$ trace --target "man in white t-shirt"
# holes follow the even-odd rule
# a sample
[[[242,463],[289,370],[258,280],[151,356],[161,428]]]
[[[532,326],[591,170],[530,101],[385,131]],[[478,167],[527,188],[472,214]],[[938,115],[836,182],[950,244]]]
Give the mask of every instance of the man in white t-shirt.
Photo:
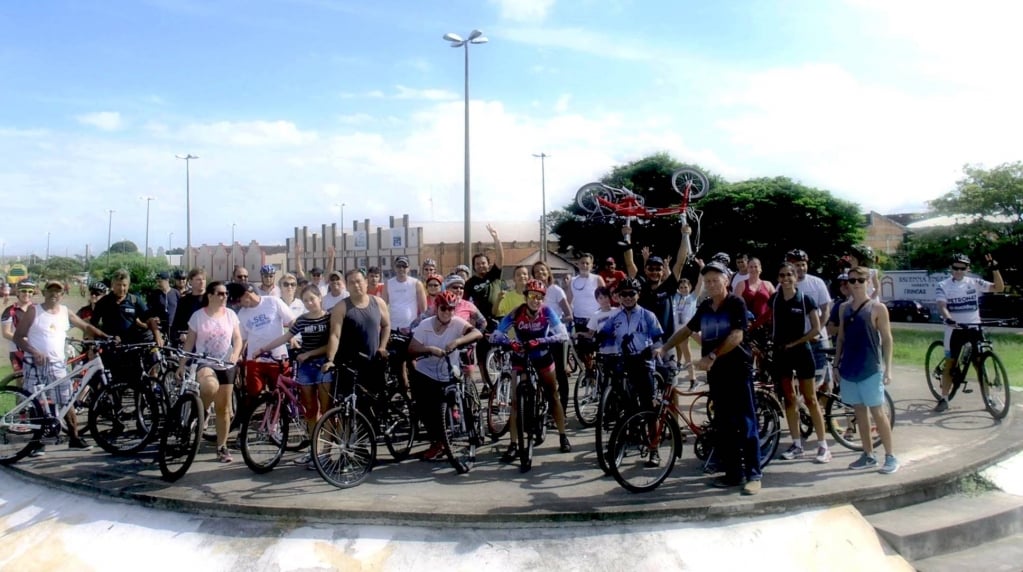
[[[936,292],[936,302],[941,316],[946,325],[944,335],[945,360],[942,374],[941,391],[942,396],[933,410],[938,413],[948,410],[948,397],[952,383],[951,371],[963,346],[975,332],[956,328],[956,324],[980,324],[979,298],[982,293],[1004,291],[1004,283],[997,264],[988,253],[985,257],[988,267],[992,272],[993,282],[967,276],[966,272],[970,269],[970,259],[963,254],[957,253],[952,256],[951,277],[939,283]]]
[[[808,256],[806,252],[800,249],[794,249],[786,253],[786,261],[792,263],[796,269],[797,287],[802,294],[811,298],[817,305],[817,312],[819,316],[820,334],[817,340],[811,343],[817,381],[821,383],[827,362],[823,350],[828,348],[830,344],[826,329],[826,323],[830,313],[832,300],[826,283],[819,277],[808,274]],[[811,327],[808,315],[805,319],[805,327],[808,332]]]
[[[389,306],[392,330],[398,330],[407,334],[413,321],[426,310],[427,305],[426,294],[426,289],[423,283],[408,276],[409,260],[407,256],[398,256],[394,262],[395,276],[389,279],[385,283],[382,297]]]
[[[334,270],[329,275],[327,290],[322,299],[321,306],[323,310],[329,312],[336,304],[350,295],[345,286],[342,272]]]
[[[272,349],[270,357],[260,356],[254,353],[281,336],[282,332],[291,325],[295,318],[289,307],[277,296],[260,296],[255,287],[250,284],[228,284],[229,300],[238,305],[239,328],[246,348],[245,358],[245,381],[248,397],[252,399],[259,395],[266,384],[273,383],[283,370],[280,363],[288,358],[287,349],[283,344]]]
[[[738,284],[748,279],[749,277],[747,267],[749,256],[743,253],[738,253],[735,260],[737,271],[733,276],[731,280],[731,289],[734,293]]]

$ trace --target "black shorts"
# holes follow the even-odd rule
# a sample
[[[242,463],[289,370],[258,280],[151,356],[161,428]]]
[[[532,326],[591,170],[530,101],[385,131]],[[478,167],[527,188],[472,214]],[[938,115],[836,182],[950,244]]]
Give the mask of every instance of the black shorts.
[[[816,367],[813,354],[808,344],[802,344],[790,349],[776,349],[771,373],[775,380],[779,381],[793,377],[795,371],[795,379],[814,379]]]
[[[216,377],[220,386],[229,385],[233,385],[236,375],[236,367],[231,367],[227,369],[211,369]]]

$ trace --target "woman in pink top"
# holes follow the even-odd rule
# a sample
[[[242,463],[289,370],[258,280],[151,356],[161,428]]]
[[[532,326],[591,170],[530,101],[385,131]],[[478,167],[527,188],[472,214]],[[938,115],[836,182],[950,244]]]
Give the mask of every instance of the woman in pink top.
[[[761,279],[762,266],[760,260],[752,257],[747,264],[748,278],[737,285],[735,294],[744,300],[749,311],[753,313],[754,320],[750,327],[751,332],[762,325],[767,320],[768,301],[777,289],[771,282]]]

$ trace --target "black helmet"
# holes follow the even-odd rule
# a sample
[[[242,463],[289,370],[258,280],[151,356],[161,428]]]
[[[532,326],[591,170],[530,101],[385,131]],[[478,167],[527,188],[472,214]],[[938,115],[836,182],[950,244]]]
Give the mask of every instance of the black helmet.
[[[808,261],[808,257],[807,253],[803,250],[799,249],[794,249],[787,252],[785,257],[787,261],[792,262],[804,261]]]
[[[640,281],[638,279],[629,277],[622,280],[618,283],[615,289],[615,293],[629,290],[638,292],[642,289]]]
[[[962,253],[954,253],[952,256],[952,263],[958,263],[968,265],[970,265],[971,262],[969,257]]]
[[[90,294],[105,295],[108,291],[108,287],[102,282],[94,282],[89,285],[89,290]]]
[[[181,279],[187,279],[187,274],[184,270],[180,269],[174,269],[171,274],[171,278],[176,280]]]
[[[850,253],[857,257],[859,263],[861,264],[874,262],[875,258],[874,249],[868,245],[864,244],[858,244],[849,249]]]
[[[704,275],[709,272],[714,271],[721,273],[728,277],[731,273],[727,266],[721,262],[717,260],[711,260],[710,262],[704,265],[700,271],[700,275]]]
[[[711,257],[710,261],[717,261],[723,263],[727,267],[731,262],[731,258],[727,253],[723,252],[718,252]]]

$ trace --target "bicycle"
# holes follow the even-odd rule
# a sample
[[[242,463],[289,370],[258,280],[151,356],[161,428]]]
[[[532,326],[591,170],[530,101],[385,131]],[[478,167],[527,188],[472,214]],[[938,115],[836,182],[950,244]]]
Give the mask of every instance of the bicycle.
[[[476,463],[476,447],[482,445],[483,428],[482,423],[482,405],[476,385],[464,372],[459,372],[445,359],[448,364],[451,382],[444,386],[444,397],[441,401],[439,426],[442,430],[444,451],[450,463],[459,474],[468,473]]]
[[[109,374],[102,361],[101,352],[97,352],[93,358],[76,366],[66,375],[57,379],[51,379],[31,393],[24,388],[9,386],[0,388],[0,465],[12,465],[42,445],[42,439],[49,438],[59,439],[61,430],[68,430],[65,417],[76,402],[93,383],[93,379],[98,375],[100,388],[109,383]],[[54,391],[60,384],[71,382],[72,386],[70,398],[64,406],[58,407],[49,401],[47,392]],[[112,339],[82,342],[88,346],[103,348],[118,343]]]
[[[83,341],[75,339],[68,339],[65,348],[66,363],[68,367],[73,367],[80,362],[86,361],[87,356],[82,346]],[[12,384],[16,387],[21,387],[24,374],[22,370],[12,372],[0,379],[0,389]],[[84,400],[84,395],[82,401]]]
[[[156,382],[143,372],[143,377],[137,380],[123,380],[115,379],[96,392],[88,409],[87,428],[99,447],[108,453],[117,456],[126,456],[136,454],[158,438],[161,420],[168,411],[155,391],[163,392]],[[142,353],[156,347],[153,342],[117,346],[117,354],[123,359],[141,359]]]
[[[516,387],[516,435],[519,444],[518,451],[520,466],[520,472],[528,472],[531,468],[534,455],[534,446],[542,443],[546,439],[549,411],[549,403],[544,394],[539,375],[528,356],[529,350],[524,348],[517,352],[509,346],[504,346],[509,348],[516,355],[520,357],[524,365]]]
[[[234,365],[202,354],[176,350],[179,356],[187,359],[187,365],[180,386],[180,391],[176,400],[169,410],[161,428],[157,459],[162,477],[165,481],[173,482],[184,476],[192,464],[199,449],[202,433],[205,413],[200,395],[200,387],[195,375],[200,367],[229,368]]]
[[[593,365],[593,357],[596,348],[587,340],[587,344],[580,348],[583,357],[579,360],[581,368],[577,374],[574,386],[573,401],[576,417],[583,427],[591,427],[595,425],[602,387],[602,369]],[[582,342],[578,342],[573,346],[577,346]]]
[[[514,382],[509,351],[505,348],[493,345],[487,355],[487,367],[490,371],[490,378],[494,383],[489,392],[487,410],[487,428],[491,439],[495,441],[501,438],[508,430],[508,422],[512,411],[511,389]]]
[[[963,393],[972,393],[967,376],[971,363],[974,367],[986,410],[996,420],[1001,420],[1007,415],[1010,408],[1010,384],[1006,370],[1001,360],[994,351],[992,342],[982,327],[1005,325],[1005,321],[998,321],[986,321],[975,324],[957,324],[953,327],[967,332],[967,340],[951,370],[952,384],[948,398],[949,403],[961,388]],[[925,373],[929,390],[935,399],[941,399],[941,384],[945,361],[944,345],[942,341],[934,341],[928,348],[925,358]]]
[[[610,474],[610,435],[619,422],[633,412],[641,408],[637,397],[634,393],[627,369],[624,365],[625,354],[598,354],[597,366],[601,373],[598,379],[601,385],[599,386],[600,396],[595,418],[595,433],[594,442],[597,455],[598,465],[605,474]]]
[[[280,368],[280,372],[276,378],[255,401],[240,424],[238,443],[245,464],[254,472],[258,474],[269,472],[278,464],[286,450],[300,450],[309,444],[306,438],[305,410],[297,396],[298,385],[294,378],[285,375],[285,371],[295,371],[295,366],[293,361],[290,368],[286,368],[284,360],[276,360]],[[297,439],[292,439],[291,432],[297,428],[300,432]]]

